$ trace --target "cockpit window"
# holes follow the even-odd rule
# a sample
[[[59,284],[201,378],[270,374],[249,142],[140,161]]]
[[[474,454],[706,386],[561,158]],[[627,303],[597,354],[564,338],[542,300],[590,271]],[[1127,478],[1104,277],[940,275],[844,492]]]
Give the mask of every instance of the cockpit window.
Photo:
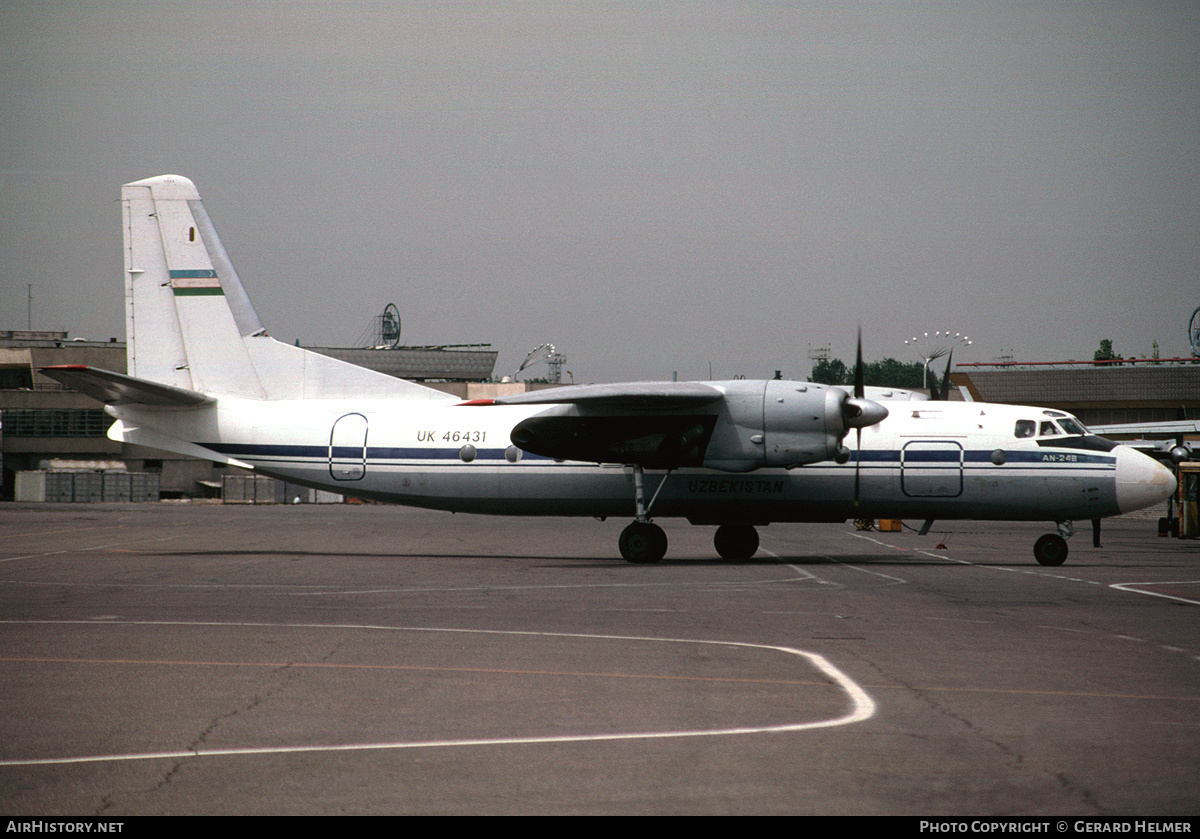
[[[1034,436],[1036,429],[1036,423],[1031,420],[1017,420],[1014,432],[1015,438],[1026,438]]]
[[[1070,435],[1085,435],[1089,432],[1078,421],[1072,418],[1059,419],[1059,424],[1066,433]]]
[[[1049,436],[1061,434],[1061,432],[1053,422],[1049,421],[1042,421],[1040,428],[1040,436]]]

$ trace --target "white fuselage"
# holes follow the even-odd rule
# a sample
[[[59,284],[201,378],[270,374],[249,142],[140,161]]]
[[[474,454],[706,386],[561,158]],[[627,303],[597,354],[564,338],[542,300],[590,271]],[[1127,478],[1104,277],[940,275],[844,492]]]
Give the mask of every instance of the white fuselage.
[[[1163,469],[1144,455],[1093,436],[1062,432],[1017,437],[1018,420],[1045,429],[1059,413],[1036,408],[975,403],[891,401],[889,418],[862,431],[859,502],[854,501],[855,456],[842,465],[830,460],[790,469],[766,468],[736,473],[704,468],[681,468],[669,474],[659,490],[664,472],[646,472],[646,497],[657,492],[652,511],[656,517],[685,517],[696,523],[826,521],[873,517],[1058,521],[1100,518],[1135,509],[1162,497]],[[633,468],[619,465],[558,461],[520,451],[509,438],[513,425],[544,410],[544,406],[469,406],[452,402],[357,399],[251,400],[221,397],[213,406],[185,412],[123,406],[112,409],[122,420],[113,431],[150,429],[217,454],[213,459],[245,464],[264,474],[349,495],[443,510],[492,514],[627,516],[634,515]],[[844,440],[853,453],[856,445],[853,431]]]

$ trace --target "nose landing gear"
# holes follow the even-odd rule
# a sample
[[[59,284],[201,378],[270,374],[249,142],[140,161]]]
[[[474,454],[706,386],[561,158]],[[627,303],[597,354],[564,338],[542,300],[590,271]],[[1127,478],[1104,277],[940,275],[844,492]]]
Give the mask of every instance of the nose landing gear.
[[[1044,535],[1035,542],[1034,549],[1034,557],[1041,566],[1056,567],[1063,565],[1069,552],[1066,540],[1073,534],[1072,522],[1068,521],[1057,522],[1058,533]]]
[[[1036,541],[1034,548],[1034,556],[1038,563],[1043,566],[1055,567],[1063,565],[1068,554],[1068,546],[1065,539],[1057,534],[1045,534]]]

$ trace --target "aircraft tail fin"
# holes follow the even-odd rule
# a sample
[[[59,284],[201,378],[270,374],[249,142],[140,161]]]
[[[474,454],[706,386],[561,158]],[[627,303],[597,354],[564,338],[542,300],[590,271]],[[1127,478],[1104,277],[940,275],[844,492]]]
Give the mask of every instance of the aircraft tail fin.
[[[122,189],[126,291],[127,358],[129,375],[186,391],[258,399],[329,398],[359,396],[446,399],[445,393],[276,341],[267,334],[215,230],[192,181],[178,175],[164,175],[125,184]]]

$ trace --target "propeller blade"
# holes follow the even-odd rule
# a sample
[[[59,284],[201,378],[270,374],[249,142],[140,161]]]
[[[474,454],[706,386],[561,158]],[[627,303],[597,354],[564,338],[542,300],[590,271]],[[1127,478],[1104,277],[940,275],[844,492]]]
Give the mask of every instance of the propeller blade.
[[[865,397],[864,374],[862,350],[862,332],[860,323],[858,328],[857,339],[855,371],[854,372],[854,390],[853,394],[856,399],[862,399]]]
[[[876,402],[865,398],[864,369],[862,347],[861,324],[858,329],[854,375],[853,396],[844,400],[842,404],[843,424],[845,429],[854,428],[860,429],[863,427],[879,423],[888,416],[888,409]]]
[[[939,387],[936,391],[936,401],[948,401],[950,390],[950,372],[952,364],[952,359],[953,351],[951,350],[948,356],[946,368]]]
[[[854,492],[853,497],[854,505],[857,506],[859,502],[860,492],[860,482],[861,450],[861,428],[856,428],[857,442],[857,448],[855,458]]]
[[[842,401],[842,417],[845,429],[856,428],[856,445],[853,499],[856,507],[859,503],[861,483],[862,428],[882,422],[890,413],[884,405],[865,397],[865,371],[863,358],[861,322],[858,328],[856,346],[856,357],[854,373],[853,396]]]

